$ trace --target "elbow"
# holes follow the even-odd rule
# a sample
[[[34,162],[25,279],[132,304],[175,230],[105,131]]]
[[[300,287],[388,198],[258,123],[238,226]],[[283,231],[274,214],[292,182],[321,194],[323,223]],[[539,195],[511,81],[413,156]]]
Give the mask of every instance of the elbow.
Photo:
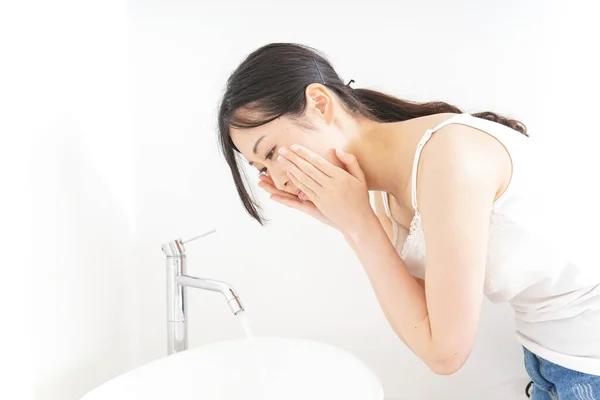
[[[452,363],[446,362],[444,363],[440,363],[430,364],[429,367],[432,372],[437,375],[441,375],[445,376],[452,375],[458,372],[462,367],[465,363]]]
[[[437,375],[452,375],[460,371],[470,356],[473,348],[474,341],[472,338],[466,339],[450,340],[447,334],[444,341],[431,343],[427,366]]]
[[[428,366],[431,371],[437,375],[452,375],[456,373],[461,370],[465,363],[468,358],[468,353],[462,353],[463,355],[459,352],[453,352],[449,355],[439,356],[433,360],[428,363]]]

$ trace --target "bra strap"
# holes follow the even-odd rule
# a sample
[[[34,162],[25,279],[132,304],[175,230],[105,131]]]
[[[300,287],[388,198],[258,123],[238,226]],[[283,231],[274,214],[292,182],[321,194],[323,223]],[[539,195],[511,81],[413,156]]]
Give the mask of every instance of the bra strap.
[[[389,203],[389,198],[387,192],[383,192],[383,190],[381,193],[385,210],[388,217],[391,218],[392,218],[391,213],[391,211]]]
[[[411,191],[412,199],[412,206],[416,213],[417,211],[417,175],[418,165],[420,158],[422,150],[425,145],[430,138],[434,130],[427,130],[419,142],[416,151],[413,162],[412,175],[412,187]]]
[[[448,119],[443,122],[432,129],[427,130],[420,140],[417,146],[413,162],[412,175],[411,195],[412,199],[412,206],[416,213],[418,213],[417,202],[417,177],[418,165],[423,148],[434,132],[443,127],[451,123],[455,122],[460,117],[464,115],[470,115],[466,113],[462,113]]]

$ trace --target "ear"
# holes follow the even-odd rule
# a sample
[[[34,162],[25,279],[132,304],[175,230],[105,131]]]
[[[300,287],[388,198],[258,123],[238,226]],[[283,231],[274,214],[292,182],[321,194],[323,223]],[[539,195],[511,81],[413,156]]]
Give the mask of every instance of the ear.
[[[313,83],[308,85],[305,92],[307,104],[307,115],[316,118],[320,120],[328,125],[332,123],[334,120],[336,109],[336,104],[331,92],[324,85],[317,83]]]

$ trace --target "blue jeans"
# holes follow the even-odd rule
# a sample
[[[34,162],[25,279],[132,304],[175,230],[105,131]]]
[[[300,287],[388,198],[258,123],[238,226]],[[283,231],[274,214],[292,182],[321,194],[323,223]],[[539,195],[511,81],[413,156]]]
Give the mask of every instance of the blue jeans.
[[[587,374],[566,368],[539,357],[524,347],[524,357],[525,367],[528,374],[533,382],[531,393],[531,400],[600,400],[600,376]]]

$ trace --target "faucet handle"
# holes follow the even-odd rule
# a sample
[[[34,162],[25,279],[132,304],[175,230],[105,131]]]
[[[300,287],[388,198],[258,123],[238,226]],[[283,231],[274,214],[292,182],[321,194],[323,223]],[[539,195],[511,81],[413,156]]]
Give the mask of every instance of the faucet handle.
[[[162,245],[161,248],[165,254],[169,257],[181,257],[185,255],[185,251],[184,244],[216,232],[216,227],[214,229],[196,236],[190,238],[184,241],[180,239],[177,239],[171,242]]]
[[[207,236],[216,232],[216,228],[213,228],[213,229],[209,231],[193,237],[181,242],[183,244],[187,243],[200,238]]]

